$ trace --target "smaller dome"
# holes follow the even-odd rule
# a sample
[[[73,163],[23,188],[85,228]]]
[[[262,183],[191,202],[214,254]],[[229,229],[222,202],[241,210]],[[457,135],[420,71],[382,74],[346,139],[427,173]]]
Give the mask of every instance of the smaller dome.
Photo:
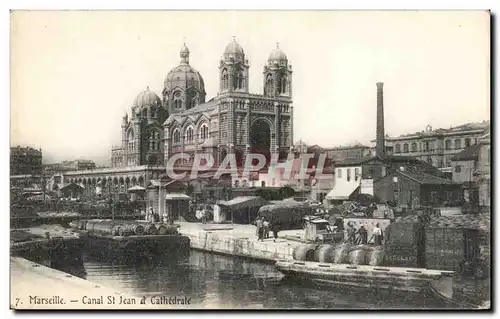
[[[226,47],[224,53],[224,55],[232,55],[230,54],[237,55],[244,55],[244,51],[240,45],[236,42],[234,38],[233,37],[233,41],[230,42]]]
[[[279,45],[276,45],[278,46],[274,49],[273,50],[269,56],[268,61],[287,61],[287,57],[285,53],[279,48]]]
[[[161,104],[161,99],[154,92],[150,91],[148,86],[146,90],[138,94],[134,102],[133,107],[134,108],[142,108],[152,106],[160,106]]]

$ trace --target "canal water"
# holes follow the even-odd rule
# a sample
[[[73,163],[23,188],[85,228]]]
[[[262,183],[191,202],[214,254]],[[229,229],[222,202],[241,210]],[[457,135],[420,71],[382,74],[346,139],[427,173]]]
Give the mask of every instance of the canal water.
[[[286,279],[275,269],[273,265],[235,257],[221,256],[192,250],[181,256],[166,256],[159,259],[135,263],[93,259],[87,256],[83,257],[83,265],[79,268],[74,266],[66,271],[99,284],[136,296],[176,298],[189,301],[191,305],[178,307],[199,309],[203,308],[290,309],[310,308],[328,309],[369,309],[378,308],[387,309],[391,308],[406,309],[444,308],[443,304],[437,303],[436,299],[423,295],[382,291],[336,287],[319,287],[313,284]]]

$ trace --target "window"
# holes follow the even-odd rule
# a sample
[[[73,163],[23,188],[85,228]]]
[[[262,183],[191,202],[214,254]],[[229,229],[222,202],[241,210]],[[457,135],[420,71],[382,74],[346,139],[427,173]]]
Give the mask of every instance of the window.
[[[433,161],[432,162],[432,158],[429,157],[427,160],[428,164],[432,165]]]
[[[134,151],[134,134],[133,130],[129,130],[128,137],[128,150],[130,151]]]
[[[348,183],[351,179],[351,169],[347,169],[347,175],[346,173],[347,177],[347,178]]]
[[[268,74],[266,78],[266,90],[265,90],[267,94],[271,94],[273,91],[273,79],[271,74]]]
[[[266,185],[265,181],[261,181],[261,187],[266,187]]]
[[[466,138],[465,141],[465,147],[469,147],[471,145],[471,141],[470,138]]]
[[[451,142],[450,140],[446,140],[445,143],[445,148],[446,150],[450,150],[451,148]]]
[[[355,168],[355,181],[357,181],[358,180],[360,176],[358,175],[360,175],[359,172],[359,168]]]
[[[235,76],[234,83],[233,87],[235,88],[233,89],[242,89],[243,87],[243,75],[242,71],[238,70],[240,71],[236,71]]]
[[[461,171],[461,167],[462,166],[459,165],[455,166],[455,171],[456,173],[460,173]]]
[[[208,138],[208,126],[207,124],[203,124],[200,129],[200,135],[199,135],[201,140],[204,140]]]
[[[400,144],[396,144],[395,147],[395,153],[401,153],[401,148]]]
[[[280,92],[278,93],[286,93],[287,91],[287,87],[288,81],[286,75],[283,75],[280,80],[280,83],[279,88]]]
[[[411,150],[412,152],[416,152],[418,151],[417,144],[417,142],[416,144],[415,142],[411,144]]]
[[[222,81],[221,86],[223,90],[224,90],[228,88],[228,74],[227,69],[224,69],[222,72]]]
[[[337,175],[339,179],[342,178],[342,170],[340,169],[337,170]]]
[[[461,147],[461,141],[460,139],[456,139],[454,143],[455,143],[455,149],[460,149]]]
[[[403,145],[403,151],[404,153],[408,153],[409,150],[408,145],[409,144],[405,143]]]
[[[180,143],[180,131],[178,128],[174,130],[173,135],[173,140],[174,144],[176,144]]]
[[[186,140],[187,144],[191,144],[193,142],[194,134],[193,135],[194,131],[193,129],[191,126],[187,128],[186,133]]]

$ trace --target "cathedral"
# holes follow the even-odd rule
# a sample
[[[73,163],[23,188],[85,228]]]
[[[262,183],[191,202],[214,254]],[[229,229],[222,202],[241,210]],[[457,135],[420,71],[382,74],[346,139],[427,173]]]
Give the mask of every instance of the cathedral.
[[[250,93],[249,87],[250,65],[242,47],[233,39],[226,47],[218,64],[219,76],[219,91],[215,97],[207,101],[203,76],[191,65],[189,48],[184,44],[180,51],[180,64],[172,69],[165,78],[161,97],[148,89],[138,94],[129,111],[123,118],[121,129],[121,146],[113,147],[111,158],[112,167],[151,166],[163,166],[171,156],[177,153],[189,154],[192,160],[179,163],[175,166],[189,168],[196,153],[208,153],[213,155],[216,163],[220,163],[227,154],[234,154],[240,166],[248,153],[263,153],[268,160],[274,155],[278,155],[282,159],[286,158],[293,144],[292,68],[285,53],[277,46],[271,52],[262,70],[263,92],[259,94]]]

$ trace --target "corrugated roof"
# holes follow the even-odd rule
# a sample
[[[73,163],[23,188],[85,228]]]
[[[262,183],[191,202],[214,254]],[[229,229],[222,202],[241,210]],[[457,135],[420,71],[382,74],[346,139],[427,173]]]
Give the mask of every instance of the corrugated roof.
[[[409,178],[421,184],[432,185],[457,185],[456,183],[450,180],[418,171],[414,171],[410,172],[408,171],[402,172],[396,169],[396,173],[408,178]]]
[[[480,144],[476,144],[468,147],[450,159],[453,161],[460,161],[477,160],[480,148]]]
[[[335,167],[348,166],[361,165],[361,164],[376,158],[377,157],[370,156],[372,157],[353,158],[348,158],[342,161],[337,162],[335,163]]]
[[[491,218],[489,214],[464,214],[462,215],[443,216],[437,217],[432,217],[427,227],[425,228],[447,228],[470,229],[475,229],[480,230],[486,232],[490,232],[491,222]]]

